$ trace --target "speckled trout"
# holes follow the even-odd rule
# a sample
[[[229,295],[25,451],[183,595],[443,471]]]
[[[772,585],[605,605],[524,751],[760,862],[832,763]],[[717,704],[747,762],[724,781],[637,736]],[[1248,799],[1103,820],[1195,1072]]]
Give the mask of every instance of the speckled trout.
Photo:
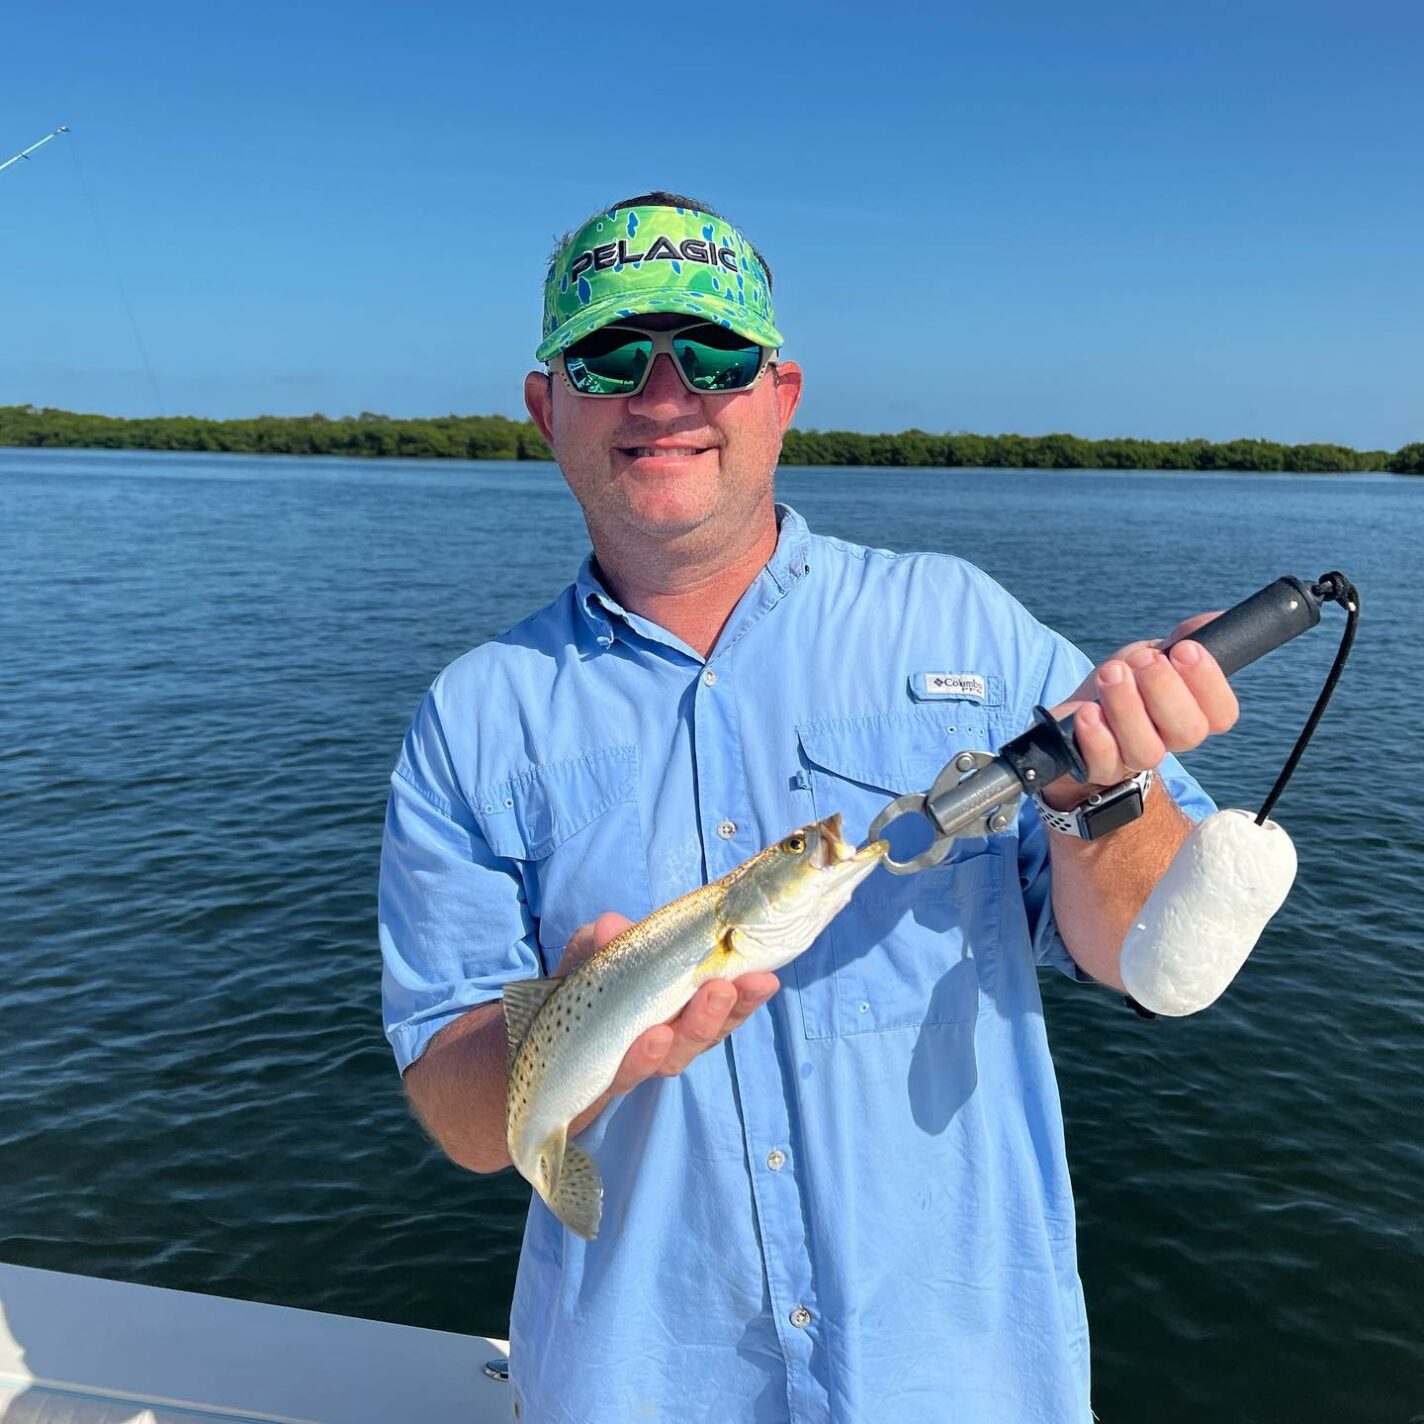
[[[502,996],[508,1036],[507,1144],[513,1163],[567,1227],[588,1241],[596,1236],[602,1212],[603,1185],[592,1157],[568,1140],[569,1123],[607,1091],[629,1047],[644,1030],[675,1017],[704,981],[778,969],[808,948],[885,855],[889,845],[881,839],[857,850],[842,839],[839,814],[799,829],[716,881],[682,897],[624,931],[565,976],[508,983]]]

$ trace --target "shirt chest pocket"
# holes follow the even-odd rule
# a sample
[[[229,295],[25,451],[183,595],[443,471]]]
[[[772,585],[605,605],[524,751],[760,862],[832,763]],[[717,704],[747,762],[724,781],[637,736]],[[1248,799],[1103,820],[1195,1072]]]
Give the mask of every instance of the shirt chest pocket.
[[[989,973],[1002,931],[1002,903],[1005,866],[1015,863],[1012,837],[961,839],[942,865],[905,877],[877,869],[814,945],[794,963],[806,1034],[813,1039],[974,1019],[979,1009],[981,975]],[[895,796],[927,790],[939,770],[960,750],[986,748],[989,736],[986,713],[979,706],[941,704],[869,717],[802,724],[797,731],[817,818],[841,812],[848,839],[863,841],[871,819]],[[886,828],[895,858],[900,860],[924,847],[931,835],[927,823],[909,817]]]
[[[514,776],[482,787],[474,799],[474,816],[494,853],[516,862],[545,973],[555,973],[564,947],[575,929],[608,909],[637,920],[650,912],[650,885],[637,797],[638,753],[634,745],[619,745],[594,750],[577,757],[532,764]]]

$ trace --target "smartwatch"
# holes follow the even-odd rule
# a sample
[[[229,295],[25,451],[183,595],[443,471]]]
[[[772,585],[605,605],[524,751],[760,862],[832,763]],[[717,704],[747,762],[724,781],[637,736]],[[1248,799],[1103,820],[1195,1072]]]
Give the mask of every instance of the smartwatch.
[[[1095,793],[1073,809],[1065,811],[1048,806],[1037,793],[1032,797],[1045,824],[1052,830],[1087,841],[1099,839],[1143,816],[1147,794],[1153,779],[1152,770],[1145,770],[1116,785]]]

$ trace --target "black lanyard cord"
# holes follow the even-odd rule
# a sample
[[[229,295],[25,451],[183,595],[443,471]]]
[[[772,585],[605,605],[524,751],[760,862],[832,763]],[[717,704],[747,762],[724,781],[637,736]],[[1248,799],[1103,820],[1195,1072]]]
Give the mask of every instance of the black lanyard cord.
[[[1312,711],[1283,768],[1256,818],[1256,824],[1262,824],[1267,820],[1306,748],[1336,687],[1355,637],[1359,619],[1359,597],[1356,588],[1346,575],[1338,571],[1333,571],[1322,576],[1311,588],[1311,592],[1323,602],[1338,602],[1347,612],[1347,621],[1334,662]]]

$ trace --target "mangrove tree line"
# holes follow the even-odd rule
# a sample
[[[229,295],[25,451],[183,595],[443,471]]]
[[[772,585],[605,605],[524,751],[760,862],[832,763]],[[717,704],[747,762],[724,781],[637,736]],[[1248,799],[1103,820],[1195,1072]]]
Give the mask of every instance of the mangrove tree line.
[[[532,423],[499,416],[449,416],[406,420],[368,413],[333,419],[321,415],[221,420],[181,417],[127,419],[29,406],[0,407],[0,445],[363,457],[547,460],[550,452]],[[1089,440],[1066,434],[1020,435],[933,434],[914,429],[892,434],[791,429],[785,439],[782,460],[786,465],[1219,470],[1321,472],[1380,470],[1424,474],[1424,443],[1408,445],[1398,452],[1360,451],[1334,444],[1287,444],[1253,439],[1213,442],[1201,439],[1155,441],[1126,438]]]

